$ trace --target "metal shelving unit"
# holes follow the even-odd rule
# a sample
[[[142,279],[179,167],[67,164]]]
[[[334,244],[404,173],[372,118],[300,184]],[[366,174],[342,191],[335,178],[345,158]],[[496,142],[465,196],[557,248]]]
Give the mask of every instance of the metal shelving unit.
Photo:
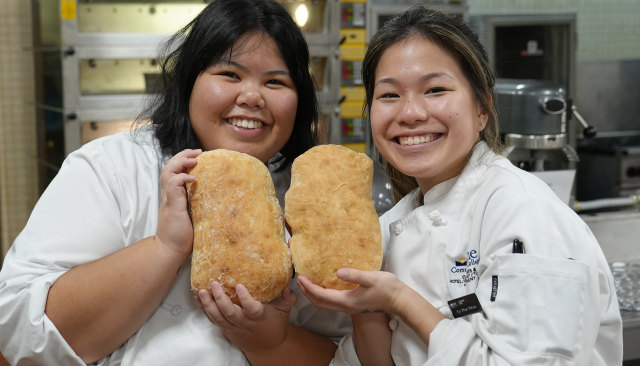
[[[159,48],[170,36],[196,16],[211,1],[195,0],[150,1],[110,0],[34,0],[34,22],[37,26],[34,52],[39,90],[32,104],[38,110],[41,146],[39,158],[46,170],[41,186],[45,187],[55,174],[55,168],[60,166],[64,157],[93,138],[115,132],[131,125],[123,122],[135,119],[145,107],[145,101],[153,92],[154,80],[160,71],[156,61]],[[339,30],[339,0],[281,0],[282,4],[293,14],[302,6],[308,15],[306,23],[301,28],[307,40],[312,58],[310,68],[316,78],[321,106],[322,131],[326,137],[325,142],[339,143],[332,131],[339,130],[340,114],[338,103],[340,81]]]

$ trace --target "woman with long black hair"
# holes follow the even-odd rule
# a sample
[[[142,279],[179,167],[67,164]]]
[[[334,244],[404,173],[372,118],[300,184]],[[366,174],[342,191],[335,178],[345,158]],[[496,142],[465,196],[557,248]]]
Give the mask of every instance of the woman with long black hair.
[[[315,308],[302,297],[296,304],[297,292],[287,287],[280,298],[269,304],[262,304],[244,295],[242,310],[223,324],[211,324],[216,315],[202,313],[190,289],[190,266],[193,234],[183,185],[195,178],[185,173],[203,150],[228,149],[250,154],[269,165],[281,200],[288,186],[287,172],[293,160],[316,143],[318,109],[313,80],[308,72],[309,52],[302,34],[283,7],[271,0],[216,0],[169,42],[163,64],[164,89],[141,119],[151,119],[151,125],[91,142],[67,157],[61,170],[38,202],[24,231],[18,236],[5,260],[0,279],[0,350],[12,364],[49,365],[212,365],[330,364],[337,346],[323,335],[339,338],[350,330],[349,318]]]

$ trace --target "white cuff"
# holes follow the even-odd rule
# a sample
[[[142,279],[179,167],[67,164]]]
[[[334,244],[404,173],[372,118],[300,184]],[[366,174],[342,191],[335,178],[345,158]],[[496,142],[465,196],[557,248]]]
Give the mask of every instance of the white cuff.
[[[335,357],[330,364],[330,366],[362,366],[357,355],[355,347],[353,340],[353,332],[343,337],[339,344],[335,354]]]
[[[447,344],[452,332],[455,327],[453,323],[455,320],[446,319],[442,319],[436,326],[432,332],[429,337],[429,342],[428,351],[429,359],[432,356],[437,354],[440,349]]]

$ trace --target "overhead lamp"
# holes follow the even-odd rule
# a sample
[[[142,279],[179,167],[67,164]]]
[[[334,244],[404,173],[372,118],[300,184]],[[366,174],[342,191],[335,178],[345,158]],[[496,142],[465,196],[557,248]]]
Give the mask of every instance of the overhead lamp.
[[[301,4],[296,10],[295,12],[295,16],[296,22],[299,27],[304,27],[308,19],[309,14],[307,8],[305,4]]]

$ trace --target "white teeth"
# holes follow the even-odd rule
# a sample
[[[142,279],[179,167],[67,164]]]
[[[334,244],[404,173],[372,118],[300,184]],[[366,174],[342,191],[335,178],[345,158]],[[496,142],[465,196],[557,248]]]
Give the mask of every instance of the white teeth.
[[[397,139],[400,144],[400,145],[407,146],[416,145],[418,144],[431,142],[435,140],[441,136],[439,135],[426,135],[428,136],[404,137],[400,137]]]
[[[246,129],[255,129],[260,128],[262,127],[264,123],[263,122],[255,121],[250,121],[245,119],[231,118],[228,122],[234,126],[240,127]]]

